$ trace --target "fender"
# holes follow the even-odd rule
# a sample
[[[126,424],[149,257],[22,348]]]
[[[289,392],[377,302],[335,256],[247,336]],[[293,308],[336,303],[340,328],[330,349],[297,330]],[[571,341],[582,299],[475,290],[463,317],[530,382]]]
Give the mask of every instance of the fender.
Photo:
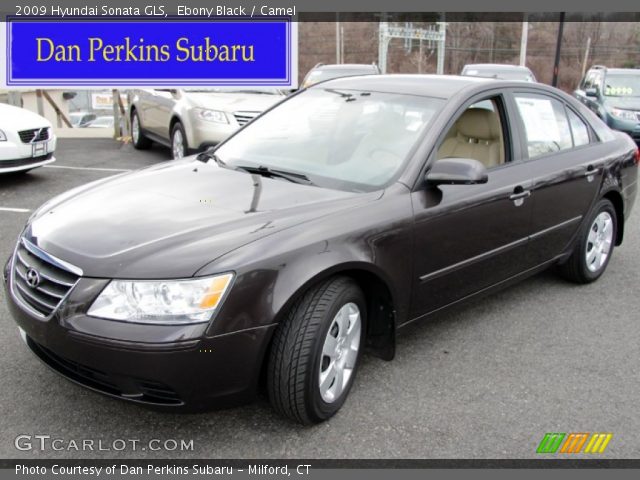
[[[312,285],[331,275],[343,272],[353,275],[376,279],[387,288],[395,312],[396,322],[400,325],[408,313],[411,294],[412,265],[410,253],[412,249],[412,215],[410,199],[405,186],[396,189],[392,187],[384,194],[394,197],[384,202],[375,202],[358,206],[359,228],[354,233],[353,226],[354,213],[352,209],[336,213],[329,224],[325,219],[322,223],[324,231],[318,229],[313,221],[275,234],[227,254],[199,271],[197,275],[207,275],[227,271],[235,271],[236,277],[227,298],[207,332],[210,337],[249,328],[276,324],[295,300]]]

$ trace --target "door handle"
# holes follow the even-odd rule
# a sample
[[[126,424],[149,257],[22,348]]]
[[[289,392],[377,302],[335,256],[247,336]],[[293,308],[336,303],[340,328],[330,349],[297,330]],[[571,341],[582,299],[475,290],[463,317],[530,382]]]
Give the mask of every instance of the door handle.
[[[513,201],[516,207],[521,206],[526,198],[528,198],[531,194],[531,190],[525,190],[521,187],[517,187],[514,189],[514,193],[509,196],[509,199]]]
[[[594,179],[595,175],[599,173],[600,169],[599,168],[595,168],[591,165],[589,165],[584,173],[584,175],[587,179],[588,182],[592,182]]]

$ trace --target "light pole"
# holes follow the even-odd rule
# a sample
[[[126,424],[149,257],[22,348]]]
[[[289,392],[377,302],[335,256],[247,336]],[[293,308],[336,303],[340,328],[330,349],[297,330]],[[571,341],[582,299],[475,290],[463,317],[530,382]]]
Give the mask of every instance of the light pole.
[[[563,30],[564,26],[565,12],[560,12],[560,18],[558,34],[553,72],[552,86],[556,87],[558,81],[559,67],[561,47],[562,42]]]

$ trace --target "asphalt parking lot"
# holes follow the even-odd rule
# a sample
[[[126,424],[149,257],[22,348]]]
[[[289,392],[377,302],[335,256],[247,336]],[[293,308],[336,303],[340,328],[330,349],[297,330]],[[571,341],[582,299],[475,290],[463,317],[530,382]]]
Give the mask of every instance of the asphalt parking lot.
[[[640,458],[640,417],[637,412],[640,395],[640,281],[640,221],[637,209],[627,226],[625,243],[615,251],[607,272],[599,282],[584,287],[568,284],[548,271],[494,296],[459,307],[429,322],[409,326],[400,333],[396,358],[392,363],[366,356],[347,404],[332,421],[313,427],[301,427],[277,416],[264,398],[240,408],[194,415],[158,413],[96,394],[74,385],[54,373],[36,359],[19,340],[16,327],[7,310],[4,292],[0,293],[0,433],[0,458],[123,458],[178,458],[532,458],[545,432],[610,432],[614,434],[604,458]],[[30,212],[51,197],[76,186],[126,170],[168,161],[169,151],[158,148],[142,153],[111,140],[60,140],[53,168],[42,168],[25,175],[0,177],[0,258],[4,262]],[[194,439],[192,452],[167,451],[18,451],[14,446],[15,436],[44,434],[67,439],[103,439],[107,444],[115,439]]]

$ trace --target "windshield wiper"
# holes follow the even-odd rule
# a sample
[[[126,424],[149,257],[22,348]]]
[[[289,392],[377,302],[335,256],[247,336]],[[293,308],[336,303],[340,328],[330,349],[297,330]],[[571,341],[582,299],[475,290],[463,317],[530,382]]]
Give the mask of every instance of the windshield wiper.
[[[339,91],[339,90],[328,88],[325,89],[325,91],[336,94],[345,99],[346,102],[355,101],[356,99],[355,95],[351,93]]]
[[[215,161],[219,165],[225,167],[227,163],[220,159],[215,152],[215,147],[211,147],[203,152],[197,155],[196,159],[201,162],[206,163],[211,159]]]
[[[242,165],[240,166],[235,166],[236,169],[248,172],[248,173],[255,174],[270,178],[282,178],[291,182],[309,185],[313,185],[313,182],[304,174],[274,169],[260,165],[258,166],[248,166]]]

